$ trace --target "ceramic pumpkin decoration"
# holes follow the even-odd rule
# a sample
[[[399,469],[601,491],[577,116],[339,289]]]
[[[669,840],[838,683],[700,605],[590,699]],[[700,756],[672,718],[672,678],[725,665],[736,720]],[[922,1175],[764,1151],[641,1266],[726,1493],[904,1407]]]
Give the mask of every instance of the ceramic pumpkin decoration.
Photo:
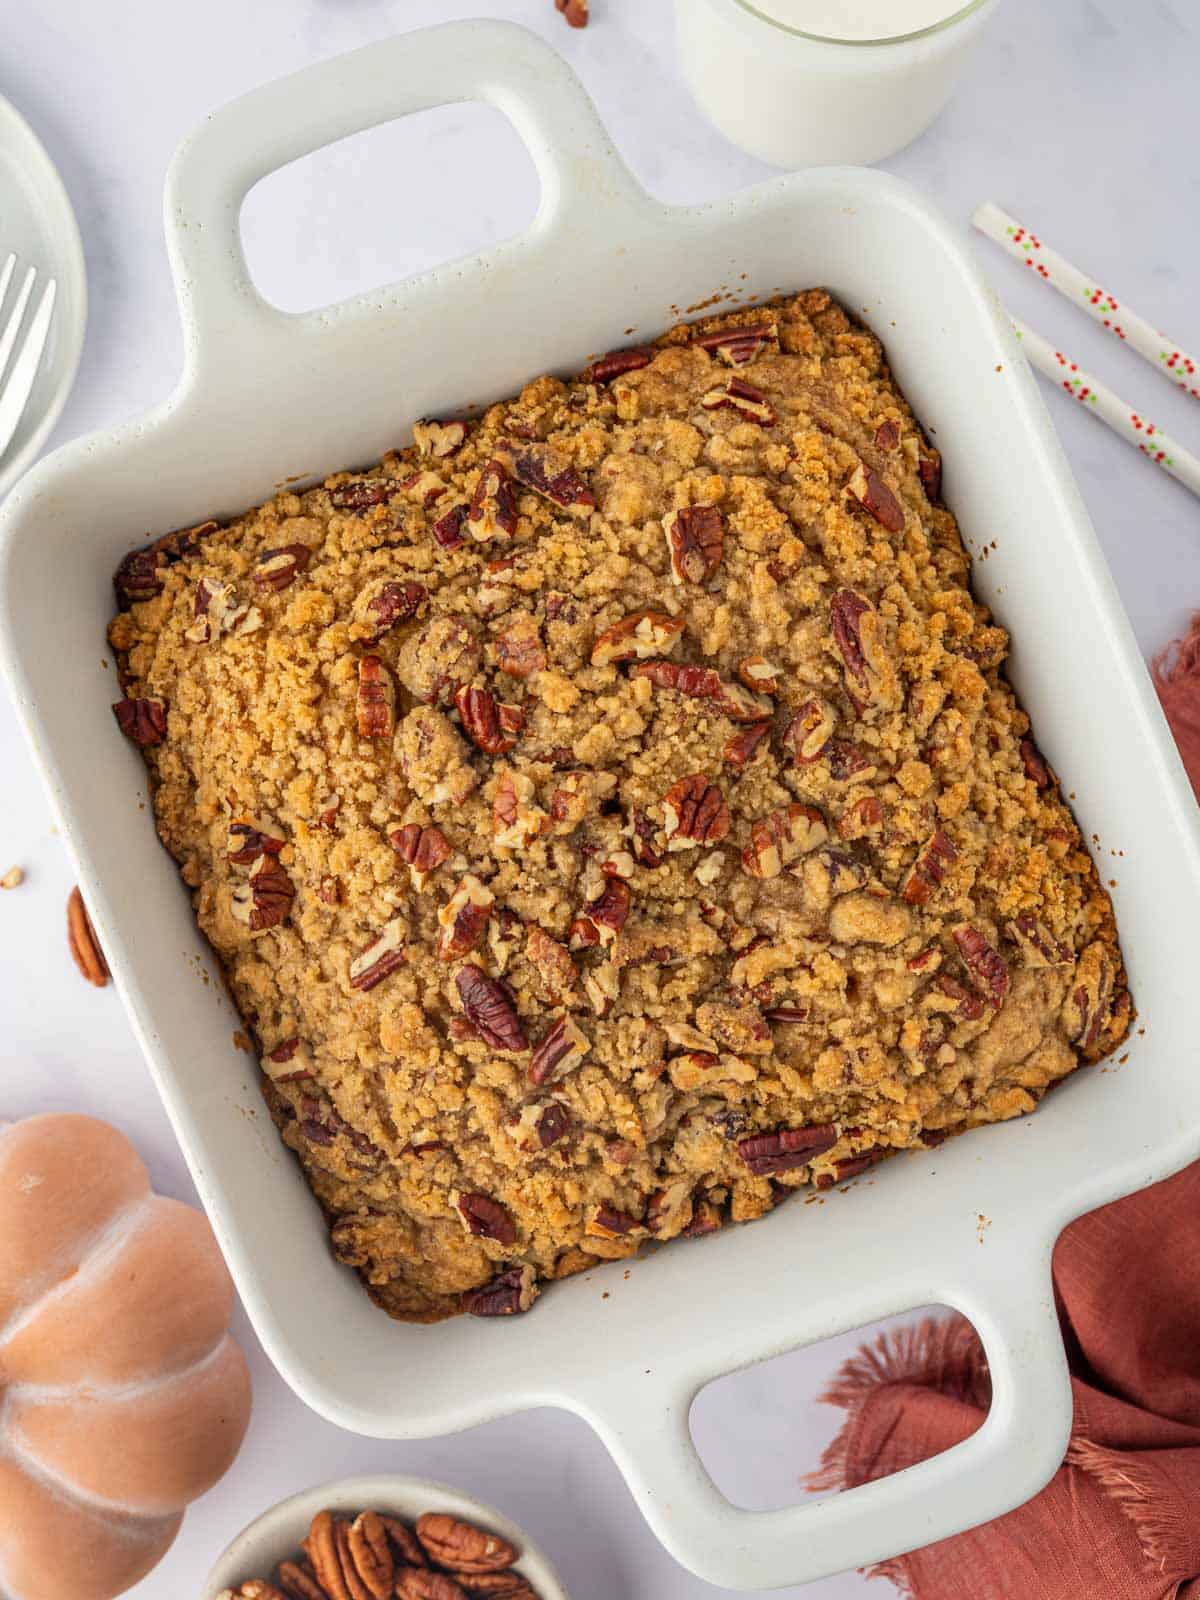
[[[80,1115],[41,1115],[0,1129],[0,1591],[10,1600],[109,1600],[144,1576],[164,1555],[182,1522],[183,1508],[220,1478],[237,1454],[249,1417],[250,1387],[244,1358],[228,1333],[234,1291],[207,1220],[197,1210],[151,1192],[147,1171],[127,1139],[105,1123]]]

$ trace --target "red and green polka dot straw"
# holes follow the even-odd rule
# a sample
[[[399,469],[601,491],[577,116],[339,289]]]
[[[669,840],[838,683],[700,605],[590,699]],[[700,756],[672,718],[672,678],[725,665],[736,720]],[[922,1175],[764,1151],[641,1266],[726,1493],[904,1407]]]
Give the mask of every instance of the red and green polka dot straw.
[[[1110,389],[1025,324],[1013,318],[1013,325],[1021,345],[1033,366],[1140,451],[1145,456],[1200,497],[1200,460],[1160,431],[1154,423],[1134,410]]]
[[[1031,272],[1074,302],[1118,339],[1126,343],[1185,393],[1200,401],[1200,363],[1123,303],[1056,252],[1031,231],[990,201],[979,206],[973,216],[974,226],[1026,266]]]

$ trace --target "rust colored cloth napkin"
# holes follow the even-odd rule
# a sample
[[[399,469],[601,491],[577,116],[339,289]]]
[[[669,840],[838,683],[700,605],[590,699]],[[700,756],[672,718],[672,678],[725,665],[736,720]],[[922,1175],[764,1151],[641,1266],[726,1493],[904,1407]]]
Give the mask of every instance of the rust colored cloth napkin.
[[[1171,727],[1198,800],[1200,802],[1200,612],[1192,620],[1187,635],[1164,650],[1153,661],[1153,676],[1160,700]]]
[[[1170,1180],[1090,1214],[1067,1228],[1054,1254],[1055,1288],[1072,1371],[1075,1419],[1067,1460],[1049,1485],[1029,1503],[998,1520],[873,1569],[915,1600],[1200,1600],[1200,1162]],[[849,1414],[809,1487],[839,1489],[870,1481],[939,1453],[973,1433],[983,1423],[991,1392],[983,1350],[969,1322],[955,1316],[886,1333],[843,1367],[824,1398]]]

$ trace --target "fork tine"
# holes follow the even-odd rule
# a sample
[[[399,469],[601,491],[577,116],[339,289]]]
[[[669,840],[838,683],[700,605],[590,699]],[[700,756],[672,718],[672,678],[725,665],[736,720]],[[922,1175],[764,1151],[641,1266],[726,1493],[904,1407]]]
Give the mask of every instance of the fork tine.
[[[16,266],[17,258],[15,253],[10,253],[0,269],[0,307],[2,307],[5,298]]]
[[[26,273],[16,300],[14,307],[0,336],[0,380],[2,380],[19,333],[21,324],[36,276],[36,269],[30,266]]]
[[[30,323],[29,330],[7,379],[0,388],[0,457],[5,452],[18,426],[36,379],[49,333],[56,297],[56,280],[49,279]],[[27,276],[25,288],[32,288]],[[6,327],[4,338],[9,334]]]

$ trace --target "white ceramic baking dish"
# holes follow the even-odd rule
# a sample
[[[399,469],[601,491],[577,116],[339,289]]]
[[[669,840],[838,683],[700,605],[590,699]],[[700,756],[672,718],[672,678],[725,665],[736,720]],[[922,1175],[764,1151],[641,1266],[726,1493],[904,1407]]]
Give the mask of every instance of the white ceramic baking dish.
[[[1197,812],[1091,529],[1027,368],[956,232],[902,182],[867,170],[810,170],[693,210],[662,207],[632,183],[574,78],[548,48],[515,26],[472,22],[396,38],[269,85],[215,114],[178,153],[168,179],[165,220],[187,342],[185,372],[171,401],[139,422],[65,446],[23,482],[2,515],[2,645],[15,696],[128,1011],[258,1333],[283,1375],[312,1407],[349,1430],[396,1439],[450,1431],[528,1406],[563,1406],[588,1419],[607,1443],[653,1528],[678,1559],[714,1584],[777,1587],[894,1554],[1002,1513],[1034,1493],[1060,1463],[1072,1406],[1048,1273],[1055,1236],[1072,1216],[1175,1170],[1200,1153],[1200,987],[1194,976],[1200,855]],[[543,369],[571,370],[634,327],[647,336],[722,289],[743,297],[824,283],[882,334],[899,380],[944,453],[946,494],[978,550],[977,589],[1015,633],[1012,674],[1111,880],[1142,1025],[1119,1064],[1078,1074],[1033,1117],[897,1160],[851,1192],[694,1242],[557,1286],[526,1319],[414,1327],[392,1324],[329,1257],[324,1224],[261,1106],[255,1065],[231,1043],[236,1023],[171,862],[153,838],[141,759],[113,730],[114,671],[100,666],[115,563],[152,534],[245,508],[285,479],[372,460],[423,415],[503,396]],[[530,232],[491,252],[315,314],[285,315],[263,303],[248,279],[239,243],[238,212],[246,189],[271,170],[341,136],[418,109],[474,97],[501,108],[526,140],[542,180],[542,205]],[[714,1376],[889,1313],[933,1302],[955,1306],[973,1320],[986,1344],[996,1395],[986,1426],[952,1453],[840,1497],[766,1514],[735,1509],[708,1480],[689,1438],[692,1396]]]

